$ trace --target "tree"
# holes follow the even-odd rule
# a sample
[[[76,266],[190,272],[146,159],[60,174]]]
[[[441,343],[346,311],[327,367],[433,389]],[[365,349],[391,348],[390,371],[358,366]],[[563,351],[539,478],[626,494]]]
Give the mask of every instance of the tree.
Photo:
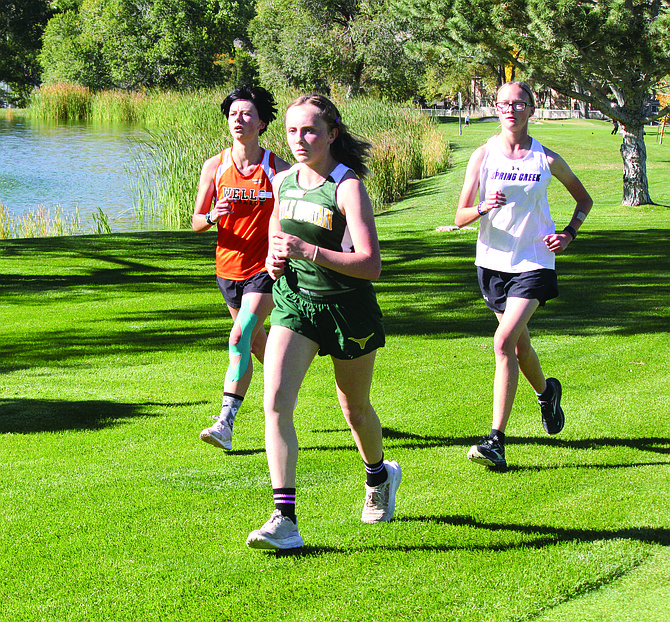
[[[308,10],[304,10],[301,0],[258,0],[256,7],[256,15],[249,25],[249,32],[257,57],[261,77],[264,83],[278,87],[286,85],[304,90],[313,89],[315,85],[322,83],[334,70],[335,55],[330,53],[332,46],[328,35]]]
[[[621,152],[624,166],[623,205],[640,205],[652,202],[648,190],[644,125],[669,112],[668,106],[654,115],[645,105],[650,92],[670,70],[670,0],[397,0],[397,10],[417,24],[416,36],[455,54],[479,57],[484,53],[500,58],[526,76],[532,83],[547,86],[566,96],[582,101],[620,123],[623,134]]]
[[[143,87],[188,88],[227,82],[231,71],[219,61],[223,56],[234,56],[236,40],[248,41],[246,34],[247,25],[253,14],[252,0],[83,0],[78,8],[72,8],[50,20],[45,33],[41,60],[46,81],[74,81],[95,89],[111,86],[130,89]]]
[[[27,95],[40,81],[40,68],[37,58],[41,44],[40,39],[51,12],[46,0],[0,0],[0,81],[9,85],[15,95],[13,103],[23,104]]]
[[[373,92],[396,100],[406,98],[416,91],[420,74],[420,63],[406,55],[403,44],[406,37],[403,24],[389,15],[387,0],[258,0],[256,6],[257,15],[250,25],[250,35],[258,56],[261,75],[266,82],[279,86],[286,84],[304,89],[312,89],[319,85],[330,84],[342,84],[352,96],[364,91]]]
[[[113,84],[109,69],[104,59],[100,43],[93,37],[86,26],[87,22],[76,10],[69,9],[64,12],[56,15],[48,22],[43,39],[43,45],[39,58],[42,68],[42,80],[46,83],[66,82],[78,83],[95,90],[110,88]]]

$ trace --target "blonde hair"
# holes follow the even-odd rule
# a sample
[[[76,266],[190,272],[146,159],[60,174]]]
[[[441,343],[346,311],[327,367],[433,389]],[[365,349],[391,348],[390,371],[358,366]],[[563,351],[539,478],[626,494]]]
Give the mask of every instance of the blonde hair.
[[[531,107],[535,108],[535,99],[532,91],[530,87],[527,83],[520,81],[509,81],[504,84],[497,90],[496,95],[496,99],[501,90],[506,87],[511,85],[517,86],[523,90],[527,94],[529,98],[529,103]]]

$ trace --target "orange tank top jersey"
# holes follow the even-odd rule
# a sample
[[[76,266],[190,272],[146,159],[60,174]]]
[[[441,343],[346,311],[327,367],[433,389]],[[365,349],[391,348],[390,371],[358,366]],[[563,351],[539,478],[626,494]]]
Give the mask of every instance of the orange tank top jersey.
[[[265,261],[267,254],[269,221],[273,211],[274,203],[271,184],[275,174],[275,156],[265,148],[263,160],[250,176],[243,176],[238,170],[233,160],[230,147],[221,153],[214,180],[217,200],[226,198],[233,203],[232,213],[224,216],[218,223],[218,229],[216,253],[216,272],[219,277],[231,280],[244,280],[265,269]]]

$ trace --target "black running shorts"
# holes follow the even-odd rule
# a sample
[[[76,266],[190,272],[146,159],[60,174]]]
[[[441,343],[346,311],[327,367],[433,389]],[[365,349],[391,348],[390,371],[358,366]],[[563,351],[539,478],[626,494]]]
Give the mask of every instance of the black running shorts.
[[[558,297],[558,284],[555,270],[549,269],[540,269],[516,274],[496,271],[481,267],[477,267],[479,285],[487,307],[498,314],[505,311],[507,298],[513,297],[525,299],[538,299],[540,306],[544,306],[546,301]]]
[[[268,294],[272,293],[274,282],[265,269],[244,280],[239,281],[226,279],[217,276],[217,284],[228,306],[235,309],[240,309],[243,295],[249,293],[259,293]]]

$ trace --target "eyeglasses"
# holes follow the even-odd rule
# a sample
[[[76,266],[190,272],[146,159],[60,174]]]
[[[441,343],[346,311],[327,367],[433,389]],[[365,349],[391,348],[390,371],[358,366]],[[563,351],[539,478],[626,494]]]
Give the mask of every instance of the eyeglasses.
[[[507,112],[510,108],[516,112],[522,112],[530,105],[528,102],[518,101],[515,102],[496,102],[495,107],[497,111],[503,113]]]

